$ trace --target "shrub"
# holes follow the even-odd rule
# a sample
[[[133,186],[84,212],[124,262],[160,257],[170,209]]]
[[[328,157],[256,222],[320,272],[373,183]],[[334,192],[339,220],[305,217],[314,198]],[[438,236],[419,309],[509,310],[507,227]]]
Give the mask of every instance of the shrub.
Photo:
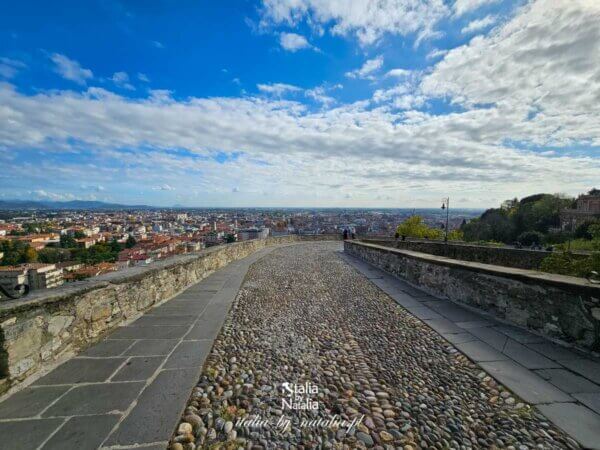
[[[594,253],[588,257],[584,258],[575,258],[571,252],[563,252],[561,253],[554,253],[545,258],[540,266],[541,271],[565,275],[580,277],[586,277],[593,271],[600,273],[600,252]]]
[[[583,239],[591,240],[593,237],[592,233],[594,229],[600,226],[600,219],[595,219],[593,220],[589,220],[584,222],[577,226],[574,233],[576,238]]]
[[[544,236],[540,232],[532,231],[528,231],[520,234],[517,239],[519,243],[523,245],[528,246],[535,244],[540,244],[543,240]]]

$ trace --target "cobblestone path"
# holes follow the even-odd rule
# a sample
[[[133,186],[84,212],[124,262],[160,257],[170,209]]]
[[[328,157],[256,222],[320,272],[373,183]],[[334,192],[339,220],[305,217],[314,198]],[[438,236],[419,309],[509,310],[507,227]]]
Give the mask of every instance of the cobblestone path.
[[[171,444],[171,449],[294,449],[332,448],[339,449],[367,448],[390,449],[447,448],[577,448],[577,444],[531,407],[501,386],[436,333],[397,304],[339,257],[339,243],[291,245],[277,250],[253,265],[217,339]],[[295,407],[319,407],[315,409],[290,409],[283,382],[310,392],[299,397]]]

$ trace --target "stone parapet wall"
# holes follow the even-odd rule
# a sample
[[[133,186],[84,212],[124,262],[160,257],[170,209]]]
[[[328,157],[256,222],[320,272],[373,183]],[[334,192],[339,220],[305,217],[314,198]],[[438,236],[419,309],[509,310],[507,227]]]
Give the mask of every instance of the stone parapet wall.
[[[540,268],[541,261],[552,253],[547,251],[478,245],[460,242],[453,242],[445,243],[441,241],[414,240],[376,239],[362,239],[363,242],[389,247],[426,253],[455,259],[516,268],[536,270]],[[577,254],[573,256],[583,258],[589,256],[586,254]]]
[[[264,247],[303,241],[341,239],[334,235],[301,236],[290,235],[258,240],[253,240],[214,247],[199,252],[182,255],[153,263],[147,266],[130,268],[84,281],[72,283],[53,289],[36,291],[24,298],[0,301],[0,393],[30,376],[46,366],[82,350],[122,323],[132,320],[148,309],[164,301],[233,261],[243,258]]]
[[[496,317],[547,336],[565,341],[585,350],[600,351],[600,286],[583,279],[514,268],[464,261],[407,250],[403,250],[357,241],[345,241],[344,246],[346,252],[413,284],[432,294],[482,310]]]

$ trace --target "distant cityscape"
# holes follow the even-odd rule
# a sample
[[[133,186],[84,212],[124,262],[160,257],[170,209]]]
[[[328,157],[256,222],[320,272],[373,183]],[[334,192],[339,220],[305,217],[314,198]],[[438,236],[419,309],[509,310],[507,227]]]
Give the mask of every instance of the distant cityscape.
[[[267,208],[159,209],[148,207],[129,209],[124,205],[105,205],[99,202],[86,205],[92,209],[65,209],[70,205],[58,204],[41,205],[34,203],[5,202],[0,213],[0,291],[6,298],[19,295],[18,289],[36,290],[49,288],[124,269],[128,267],[144,265],[175,255],[198,251],[204,248],[236,242],[290,234],[342,234],[344,230],[357,236],[393,236],[397,225],[412,215],[419,214],[430,227],[441,228],[445,227],[446,213],[443,209],[324,209]],[[449,216],[449,229],[455,229],[465,222],[480,215],[482,210],[456,209]],[[21,208],[7,210],[8,206]]]

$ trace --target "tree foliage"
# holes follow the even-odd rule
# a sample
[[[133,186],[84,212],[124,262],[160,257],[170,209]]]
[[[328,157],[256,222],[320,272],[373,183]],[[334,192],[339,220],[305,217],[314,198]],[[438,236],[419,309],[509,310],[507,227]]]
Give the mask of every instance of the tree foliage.
[[[130,235],[127,239],[125,245],[126,248],[131,248],[135,246],[137,242],[136,241],[134,237]]]
[[[101,262],[113,262],[117,260],[121,247],[119,244],[118,248],[111,243],[98,243],[87,249],[83,248],[77,248],[72,251],[72,255],[75,260],[88,264],[97,264]]]
[[[540,232],[534,231],[527,231],[520,234],[517,239],[518,242],[525,246],[538,245],[542,243],[544,236]]]
[[[14,240],[2,240],[0,243],[0,253],[4,254],[3,258],[0,261],[0,265],[7,266],[12,266],[25,263],[36,262],[38,257],[36,250],[27,243],[25,242]]]
[[[571,207],[573,200],[559,195],[543,194],[536,194],[524,198],[520,200],[514,199],[503,202],[502,207],[489,209],[484,212],[481,217],[461,226],[466,241],[498,241],[506,243],[512,243],[525,233],[535,232],[545,236],[550,230],[560,227],[560,211]],[[527,236],[534,237],[533,233]]]
[[[77,243],[75,240],[75,238],[69,235],[65,234],[64,234],[60,236],[60,247],[65,248],[75,248],[77,247]]]
[[[600,273],[600,252],[595,252],[586,258],[576,257],[570,252],[555,252],[544,259],[541,264],[540,269],[545,272],[581,277],[586,277],[593,271]]]
[[[443,233],[441,230],[430,227],[424,223],[422,217],[415,215],[408,218],[398,226],[396,232],[401,236],[411,237],[415,238],[438,239],[443,238]]]
[[[53,264],[71,260],[71,253],[69,250],[50,247],[46,247],[38,251],[38,258],[39,262]]]

